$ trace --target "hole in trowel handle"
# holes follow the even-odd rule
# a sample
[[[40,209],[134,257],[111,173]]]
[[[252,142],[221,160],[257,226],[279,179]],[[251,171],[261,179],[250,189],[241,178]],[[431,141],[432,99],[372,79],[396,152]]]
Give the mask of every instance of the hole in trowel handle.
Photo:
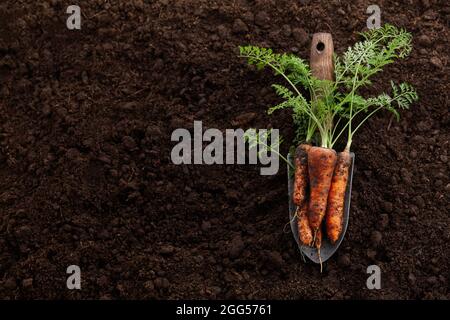
[[[320,52],[322,52],[325,48],[325,44],[323,42],[319,41],[316,46],[316,49]]]

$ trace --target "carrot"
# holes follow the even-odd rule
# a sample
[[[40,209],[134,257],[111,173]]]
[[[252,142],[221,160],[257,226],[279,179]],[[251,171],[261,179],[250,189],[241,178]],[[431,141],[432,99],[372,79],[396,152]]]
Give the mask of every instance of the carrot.
[[[328,203],[326,215],[326,229],[328,237],[332,243],[336,242],[341,234],[343,225],[345,192],[346,192],[348,178],[351,159],[349,151],[347,149],[338,154],[338,158],[332,180],[330,191],[328,197]]]
[[[322,243],[322,232],[321,228],[318,228],[316,231],[315,235],[314,246],[316,247],[320,264],[320,270],[322,273],[323,268],[320,251]]]
[[[320,250],[322,243],[322,232],[321,228],[318,228],[315,234],[314,245],[319,252],[320,255]]]
[[[311,147],[308,153],[308,169],[310,184],[310,198],[308,216],[310,226],[314,232],[318,230],[325,215],[326,214],[327,200],[335,166],[337,158],[336,152],[331,149],[319,147]]]
[[[308,152],[312,145],[306,144],[302,144],[297,147],[295,155],[295,168],[293,200],[297,206],[302,206],[306,198],[306,192],[308,181]]]
[[[309,246],[312,244],[313,240],[313,236],[312,231],[309,225],[308,217],[307,216],[308,206],[308,202],[304,201],[303,205],[297,209],[297,219],[299,238],[300,242],[304,245]]]

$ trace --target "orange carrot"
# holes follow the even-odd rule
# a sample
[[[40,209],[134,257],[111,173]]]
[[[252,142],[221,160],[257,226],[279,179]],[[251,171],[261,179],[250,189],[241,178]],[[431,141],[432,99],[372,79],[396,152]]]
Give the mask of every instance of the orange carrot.
[[[331,149],[319,147],[311,147],[308,153],[308,169],[310,184],[310,198],[308,216],[310,226],[314,231],[318,230],[326,213],[327,201],[332,178],[337,158],[336,152]]]
[[[308,217],[307,216],[308,206],[308,202],[304,201],[303,205],[297,209],[297,219],[299,238],[300,242],[304,245],[309,246],[312,244],[313,240],[313,236],[312,231],[309,225]]]
[[[307,144],[302,144],[297,147],[295,155],[295,170],[293,199],[294,203],[298,206],[302,206],[306,198],[306,193],[308,181],[308,152],[311,146]]]
[[[332,180],[330,191],[328,197],[328,203],[326,217],[326,229],[328,237],[332,243],[336,242],[341,234],[343,225],[344,211],[344,202],[351,160],[350,154],[348,150],[345,150],[338,154],[338,158]]]
[[[322,232],[321,228],[318,228],[316,231],[315,235],[314,246],[316,247],[319,260],[320,264],[320,272],[322,273],[323,268],[321,256],[320,249],[321,251],[322,241]]]
[[[319,252],[320,254],[320,250],[322,243],[322,231],[320,227],[316,232],[314,241],[314,245]]]

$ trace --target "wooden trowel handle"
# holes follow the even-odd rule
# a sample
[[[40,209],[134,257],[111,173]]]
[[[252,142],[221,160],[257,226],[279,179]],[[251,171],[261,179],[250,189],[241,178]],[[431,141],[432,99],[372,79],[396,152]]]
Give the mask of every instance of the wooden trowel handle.
[[[321,80],[328,80],[333,81],[334,77],[334,70],[333,57],[334,49],[332,37],[330,33],[315,33],[312,40],[310,56],[310,66],[312,73],[312,75]]]

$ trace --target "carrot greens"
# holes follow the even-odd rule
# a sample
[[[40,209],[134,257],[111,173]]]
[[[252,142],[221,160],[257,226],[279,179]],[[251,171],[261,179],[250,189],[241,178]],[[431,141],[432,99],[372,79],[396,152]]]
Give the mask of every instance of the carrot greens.
[[[383,93],[374,97],[364,97],[358,93],[359,89],[371,85],[370,78],[379,72],[387,65],[392,63],[397,59],[405,59],[411,51],[411,33],[386,23],[383,27],[360,33],[363,40],[348,48],[341,57],[335,55],[334,60],[335,81],[319,80],[313,76],[307,63],[302,59],[292,54],[282,54],[274,53],[271,49],[252,46],[240,46],[240,56],[246,58],[249,64],[255,65],[259,70],[267,66],[284,79],[284,84],[272,84],[273,89],[284,101],[268,109],[269,114],[281,109],[292,108],[293,123],[295,128],[295,143],[311,143],[317,134],[317,144],[326,148],[333,148],[336,142],[343,134],[347,132],[347,139],[346,150],[350,148],[354,135],[365,122],[378,111],[384,109],[393,113],[399,119],[398,109],[406,109],[419,97],[412,86],[405,82],[398,85],[391,81],[391,94]]]

